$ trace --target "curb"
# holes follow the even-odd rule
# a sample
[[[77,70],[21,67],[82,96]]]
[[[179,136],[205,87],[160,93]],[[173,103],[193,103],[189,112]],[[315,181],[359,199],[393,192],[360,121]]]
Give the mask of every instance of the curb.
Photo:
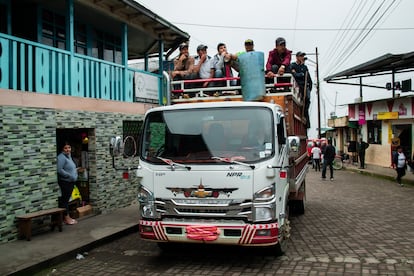
[[[387,175],[374,172],[369,170],[365,170],[350,168],[344,166],[343,169],[356,172],[361,174],[374,177],[388,180],[392,182],[396,183],[396,175],[394,176]],[[407,185],[414,186],[414,180],[408,179],[403,177],[402,179],[402,183],[405,185]]]
[[[18,271],[12,273],[7,275],[20,276],[33,275],[40,272],[45,269],[49,268],[52,266],[56,265],[74,258],[80,252],[87,252],[97,247],[98,247],[127,235],[138,232],[138,224],[137,224],[115,233],[107,236],[101,239],[93,241],[82,246],[62,254],[33,265]]]

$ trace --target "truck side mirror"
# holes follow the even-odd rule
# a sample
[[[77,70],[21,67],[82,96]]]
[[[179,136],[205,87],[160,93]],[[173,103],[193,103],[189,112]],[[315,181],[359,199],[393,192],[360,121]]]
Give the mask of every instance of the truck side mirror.
[[[110,139],[110,148],[109,146],[110,155],[113,157],[118,156],[122,154],[123,154],[123,142],[121,137],[119,136],[115,136]]]
[[[300,138],[297,136],[289,136],[288,139],[288,146],[289,156],[292,157],[296,157],[299,155],[300,151]]]

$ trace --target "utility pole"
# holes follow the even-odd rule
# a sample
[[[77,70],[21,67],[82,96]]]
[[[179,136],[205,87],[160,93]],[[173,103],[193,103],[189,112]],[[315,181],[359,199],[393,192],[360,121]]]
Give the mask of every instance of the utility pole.
[[[321,120],[320,103],[320,94],[319,79],[319,75],[318,58],[318,49],[316,46],[316,52],[315,50],[316,56],[316,91],[317,95],[318,119],[318,137],[320,140],[321,136]]]

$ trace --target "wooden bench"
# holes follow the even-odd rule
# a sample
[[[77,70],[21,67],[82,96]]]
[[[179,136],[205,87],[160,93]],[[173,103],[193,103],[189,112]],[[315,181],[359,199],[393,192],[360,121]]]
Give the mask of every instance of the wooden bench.
[[[23,236],[29,241],[31,240],[32,228],[32,219],[44,216],[51,215],[51,224],[50,224],[52,232],[56,225],[61,233],[62,231],[62,227],[64,208],[51,208],[53,209],[42,210],[35,212],[16,216],[18,223],[19,233],[19,237]]]

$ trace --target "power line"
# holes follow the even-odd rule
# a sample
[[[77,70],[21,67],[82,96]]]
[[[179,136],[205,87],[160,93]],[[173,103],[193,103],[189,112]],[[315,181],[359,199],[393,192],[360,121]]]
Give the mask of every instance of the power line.
[[[346,50],[342,53],[341,57],[340,62],[337,62],[336,65],[333,70],[335,70],[341,66],[349,57],[351,55],[358,49],[363,42],[366,42],[366,38],[371,34],[371,32],[376,30],[374,28],[390,9],[392,5],[396,2],[396,0],[392,1],[379,16],[375,19],[381,8],[384,4],[386,0],[384,0],[374,13],[369,19],[365,26],[366,28],[372,22],[370,21],[374,21],[365,34],[362,32],[350,43]]]
[[[371,28],[313,28],[282,28],[260,27],[237,26],[222,25],[200,24],[181,22],[172,22],[173,24],[178,25],[194,26],[210,28],[217,28],[224,29],[222,28],[231,29],[250,30],[277,31],[359,31],[368,30]],[[378,31],[395,31],[414,30],[414,27],[388,27],[386,28],[381,28],[375,29]]]
[[[361,30],[357,35],[357,31],[353,31],[348,40],[348,43],[344,44],[340,44],[343,45],[340,51],[340,56],[336,58],[334,63],[332,58],[330,64],[334,64],[325,71],[332,72],[345,62],[345,60],[344,56],[345,56],[347,52],[346,51],[350,49],[357,39],[361,36],[362,32]],[[359,23],[358,23],[357,27],[361,26],[364,20],[368,15],[373,7],[375,3],[373,1],[370,6],[363,16]],[[358,15],[360,18],[360,11],[362,11],[365,6],[365,4],[361,9],[360,5],[358,9],[359,10]],[[365,26],[369,25],[370,18],[366,24],[365,22]],[[382,0],[384,1],[379,5],[381,6],[385,1],[386,0]],[[356,24],[356,19],[354,21]],[[338,51],[338,48],[335,49]],[[375,13],[376,11],[374,11],[374,15]],[[379,7],[377,10],[378,11]],[[372,19],[372,14],[371,17]]]
[[[367,3],[366,1],[354,1],[354,3],[350,10],[345,18],[346,18],[342,24],[341,27],[350,28],[354,23],[357,19]],[[337,32],[337,36],[334,39],[331,44],[328,48],[328,52],[325,59],[329,61],[327,65],[329,69],[329,65],[333,63],[333,61],[332,57],[336,56],[336,53],[339,51],[340,47],[345,39],[349,33],[350,32],[344,32],[340,31],[342,32]],[[358,7],[355,7],[356,3],[358,3]],[[331,45],[335,42],[337,42],[333,45]],[[345,25],[346,20],[347,24]],[[360,6],[363,5],[362,7]]]

